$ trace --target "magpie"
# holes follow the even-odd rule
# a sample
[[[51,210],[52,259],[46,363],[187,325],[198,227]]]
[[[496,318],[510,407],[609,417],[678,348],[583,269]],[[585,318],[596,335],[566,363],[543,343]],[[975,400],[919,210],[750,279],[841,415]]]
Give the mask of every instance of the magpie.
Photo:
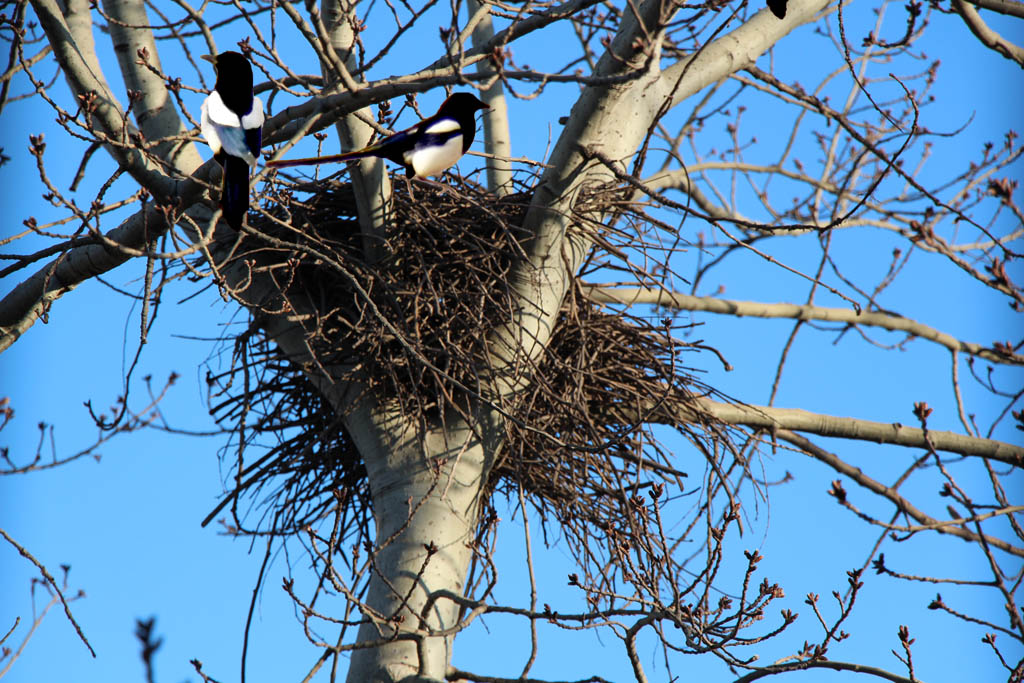
[[[248,59],[238,52],[228,51],[215,55],[203,55],[202,59],[212,62],[216,73],[216,81],[214,89],[202,104],[201,131],[223,169],[223,179],[220,203],[225,220],[234,230],[239,230],[249,207],[249,166],[255,166],[262,141],[262,126],[265,119],[262,101],[253,94],[253,73]]]
[[[374,144],[358,150],[327,156],[285,160],[272,160],[267,163],[268,167],[286,167],[309,164],[318,164],[370,157],[384,158],[403,166],[409,178],[421,178],[438,174],[452,166],[468,150],[474,139],[476,123],[474,116],[476,111],[491,108],[470,93],[460,92],[448,97],[435,114],[407,129],[389,136]]]

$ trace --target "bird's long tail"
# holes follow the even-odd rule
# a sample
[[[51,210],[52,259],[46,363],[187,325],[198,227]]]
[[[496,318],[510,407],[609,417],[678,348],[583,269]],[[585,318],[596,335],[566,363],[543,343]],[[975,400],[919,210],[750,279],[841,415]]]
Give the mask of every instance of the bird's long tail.
[[[295,159],[280,159],[266,162],[266,167],[280,168],[304,165],[331,163],[352,159],[356,159],[374,155],[377,147],[369,147],[364,149],[355,151],[332,155],[316,157]]]
[[[247,213],[249,205],[249,166],[244,159],[229,155],[224,155],[223,180],[221,199],[221,205],[224,218],[229,225],[236,230],[240,230],[243,220]]]

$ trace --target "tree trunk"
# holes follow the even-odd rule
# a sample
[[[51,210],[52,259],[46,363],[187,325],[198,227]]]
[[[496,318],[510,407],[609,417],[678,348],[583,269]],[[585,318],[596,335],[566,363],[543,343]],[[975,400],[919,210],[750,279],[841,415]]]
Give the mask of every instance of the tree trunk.
[[[374,612],[358,631],[358,641],[363,648],[354,651],[347,679],[350,683],[406,681],[444,681],[460,607],[446,598],[431,603],[431,593],[448,590],[462,596],[472,555],[482,492],[501,440],[500,420],[494,412],[482,408],[473,412],[473,425],[452,411],[424,426],[385,408],[371,408],[366,397],[347,414],[346,425],[366,464],[376,520],[376,554],[366,602]]]

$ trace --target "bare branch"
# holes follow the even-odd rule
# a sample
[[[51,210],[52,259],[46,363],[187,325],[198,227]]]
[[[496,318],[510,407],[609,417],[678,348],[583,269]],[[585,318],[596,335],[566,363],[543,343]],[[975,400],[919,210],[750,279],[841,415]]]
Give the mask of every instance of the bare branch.
[[[776,436],[796,446],[809,455],[831,467],[873,493],[889,500],[900,511],[941,534],[952,535],[976,543],[984,543],[1017,557],[1024,557],[1024,549],[994,535],[984,536],[962,527],[954,527],[942,524],[938,520],[922,511],[894,488],[886,485],[867,475],[859,468],[855,467],[838,456],[818,446],[805,437],[792,431],[783,429],[776,432]]]
[[[1024,3],[1018,2],[1014,0],[971,0],[972,4],[984,9],[1015,17],[1024,19]]]
[[[9,347],[39,319],[45,319],[53,303],[59,298],[87,280],[109,271],[126,262],[169,229],[167,212],[150,203],[101,238],[100,243],[73,247],[12,289],[0,302],[0,352]],[[195,203],[207,187],[198,180],[219,165],[211,160],[198,170],[195,180],[184,184],[180,198],[184,205]]]
[[[83,108],[90,113],[105,137],[106,147],[115,159],[144,187],[156,197],[170,197],[174,191],[174,183],[139,149],[128,141],[138,139],[139,131],[127,122],[124,114],[99,70],[94,52],[86,51],[92,46],[91,35],[88,42],[80,43],[72,33],[55,0],[31,0],[40,23],[45,31],[59,63],[74,93],[82,102]]]
[[[64,608],[65,614],[73,626],[78,636],[86,646],[94,659],[96,654],[71,612],[68,599],[64,595],[59,585],[44,565],[40,562],[25,548],[8,535],[3,529],[0,529],[0,535],[20,553],[24,557],[39,569],[47,584],[55,591],[61,602]]]
[[[785,665],[767,667],[753,671],[735,680],[734,683],[749,683],[771,676],[796,671],[819,669],[824,669],[836,671],[844,671],[863,674],[896,683],[923,683],[917,678],[909,679],[880,668],[861,664],[821,659],[810,661],[797,662]]]
[[[1016,62],[1024,69],[1024,49],[1017,45],[1007,40],[987,25],[973,6],[964,0],[953,0],[953,4],[969,28],[983,44],[1007,58]]]
[[[142,134],[147,140],[156,141],[165,138],[180,138],[187,133],[164,83],[159,55],[143,0],[104,0],[103,7],[110,17],[109,32],[127,89],[139,93],[139,99],[133,103],[132,109]],[[190,175],[202,162],[194,143],[174,139],[156,146],[151,152],[168,163],[182,176]]]
[[[750,302],[689,295],[683,293],[646,287],[607,287],[596,285],[584,285],[584,291],[594,302],[630,305],[646,304],[683,310],[700,311],[744,317],[781,318],[808,321],[837,322],[853,325],[867,325],[907,334],[940,344],[953,351],[960,351],[993,362],[1014,365],[1024,365],[1024,356],[958,340],[950,335],[908,318],[887,313],[794,304]]]
[[[491,108],[483,118],[484,128],[485,149],[490,154],[494,155],[487,167],[488,187],[499,196],[512,192],[511,145],[507,106],[502,84],[498,78],[495,82],[481,93],[481,99]],[[471,16],[483,12],[481,20],[474,26],[472,34],[474,46],[482,46],[492,43],[494,39],[494,30],[487,4],[482,4],[476,0],[467,0],[467,11]],[[502,61],[504,50],[500,47],[494,47],[491,57],[477,62],[477,72],[491,77],[499,72],[496,66]]]
[[[727,424],[742,425],[775,433],[779,429],[811,433],[823,436],[892,444],[915,448],[938,450],[961,454],[995,459],[1017,467],[1024,467],[1024,447],[993,440],[956,434],[951,432],[928,430],[927,434],[921,429],[897,423],[885,423],[813,413],[803,410],[725,403],[700,398],[695,400],[695,406]],[[690,421],[696,418],[692,408],[681,402],[673,406],[671,415],[676,420]]]

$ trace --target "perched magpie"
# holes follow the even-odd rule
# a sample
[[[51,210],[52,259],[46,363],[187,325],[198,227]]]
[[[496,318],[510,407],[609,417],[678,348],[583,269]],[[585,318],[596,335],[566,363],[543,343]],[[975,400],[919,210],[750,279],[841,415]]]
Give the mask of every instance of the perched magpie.
[[[249,166],[255,166],[262,141],[262,126],[265,119],[262,101],[253,95],[253,75],[250,63],[241,53],[226,50],[216,56],[203,54],[202,58],[213,63],[216,73],[216,81],[214,89],[202,104],[201,131],[223,169],[223,181],[220,203],[225,221],[238,231],[249,207]]]
[[[403,166],[408,177],[423,177],[438,174],[452,166],[468,150],[474,139],[476,123],[474,116],[476,111],[491,108],[469,92],[460,92],[449,96],[434,115],[403,131],[393,134],[374,144],[358,150],[330,156],[285,160],[274,160],[267,163],[268,167],[285,167],[309,164],[319,164],[368,157],[377,157],[390,160]]]

